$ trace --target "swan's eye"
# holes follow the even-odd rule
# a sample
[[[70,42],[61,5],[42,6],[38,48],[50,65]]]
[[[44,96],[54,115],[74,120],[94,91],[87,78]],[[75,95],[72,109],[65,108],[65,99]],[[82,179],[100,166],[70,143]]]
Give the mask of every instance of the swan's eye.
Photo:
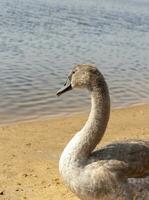
[[[72,74],[76,73],[74,72],[76,71],[72,71]]]

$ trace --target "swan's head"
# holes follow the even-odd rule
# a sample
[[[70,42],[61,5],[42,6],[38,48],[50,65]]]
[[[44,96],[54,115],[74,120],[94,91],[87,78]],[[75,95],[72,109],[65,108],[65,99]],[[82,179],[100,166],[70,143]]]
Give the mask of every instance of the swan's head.
[[[98,84],[103,77],[96,67],[94,65],[84,64],[79,64],[81,65],[76,65],[72,70],[70,74],[68,76],[66,83],[65,83],[63,88],[60,89],[57,93],[58,96],[74,88],[86,88],[90,90],[93,86],[94,85],[98,82]]]

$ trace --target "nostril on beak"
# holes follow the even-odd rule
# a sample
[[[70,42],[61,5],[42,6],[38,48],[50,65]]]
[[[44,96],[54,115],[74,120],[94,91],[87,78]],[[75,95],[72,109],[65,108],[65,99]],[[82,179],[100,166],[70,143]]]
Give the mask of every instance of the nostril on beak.
[[[64,86],[66,86],[68,84],[69,78],[67,78],[66,83],[65,81]]]

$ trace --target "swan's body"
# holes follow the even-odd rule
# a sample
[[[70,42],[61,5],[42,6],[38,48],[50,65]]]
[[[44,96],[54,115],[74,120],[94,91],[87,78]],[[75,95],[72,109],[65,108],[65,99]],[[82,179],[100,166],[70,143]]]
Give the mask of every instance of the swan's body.
[[[108,122],[110,110],[110,100],[107,85],[102,75],[95,67],[88,65],[79,65],[74,68],[73,73],[71,73],[69,77],[71,85],[66,85],[65,89],[59,90],[58,95],[69,89],[76,87],[87,88],[91,93],[91,99],[92,105],[89,117],[84,127],[73,137],[64,150],[60,158],[59,167],[60,172],[65,182],[78,197],[83,200],[115,200],[117,199],[130,200],[134,199],[139,200],[149,200],[149,141],[143,141],[133,140],[110,144],[98,150],[93,151],[98,143],[99,143],[105,131]]]

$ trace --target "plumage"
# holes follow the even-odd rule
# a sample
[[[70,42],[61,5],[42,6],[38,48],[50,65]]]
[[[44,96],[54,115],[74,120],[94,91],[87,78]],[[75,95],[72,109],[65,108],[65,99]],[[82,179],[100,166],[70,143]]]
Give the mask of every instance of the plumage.
[[[108,123],[110,111],[110,99],[107,85],[103,76],[95,66],[84,64],[75,66],[75,67],[69,75],[64,88],[56,93],[59,95],[73,88],[83,88],[88,89],[91,94],[91,111],[88,119],[83,128],[79,132],[75,134],[62,153],[59,164],[60,173],[68,187],[82,200],[149,200],[149,141],[137,140],[130,140],[113,143],[99,149],[96,149],[96,145],[101,141]]]

